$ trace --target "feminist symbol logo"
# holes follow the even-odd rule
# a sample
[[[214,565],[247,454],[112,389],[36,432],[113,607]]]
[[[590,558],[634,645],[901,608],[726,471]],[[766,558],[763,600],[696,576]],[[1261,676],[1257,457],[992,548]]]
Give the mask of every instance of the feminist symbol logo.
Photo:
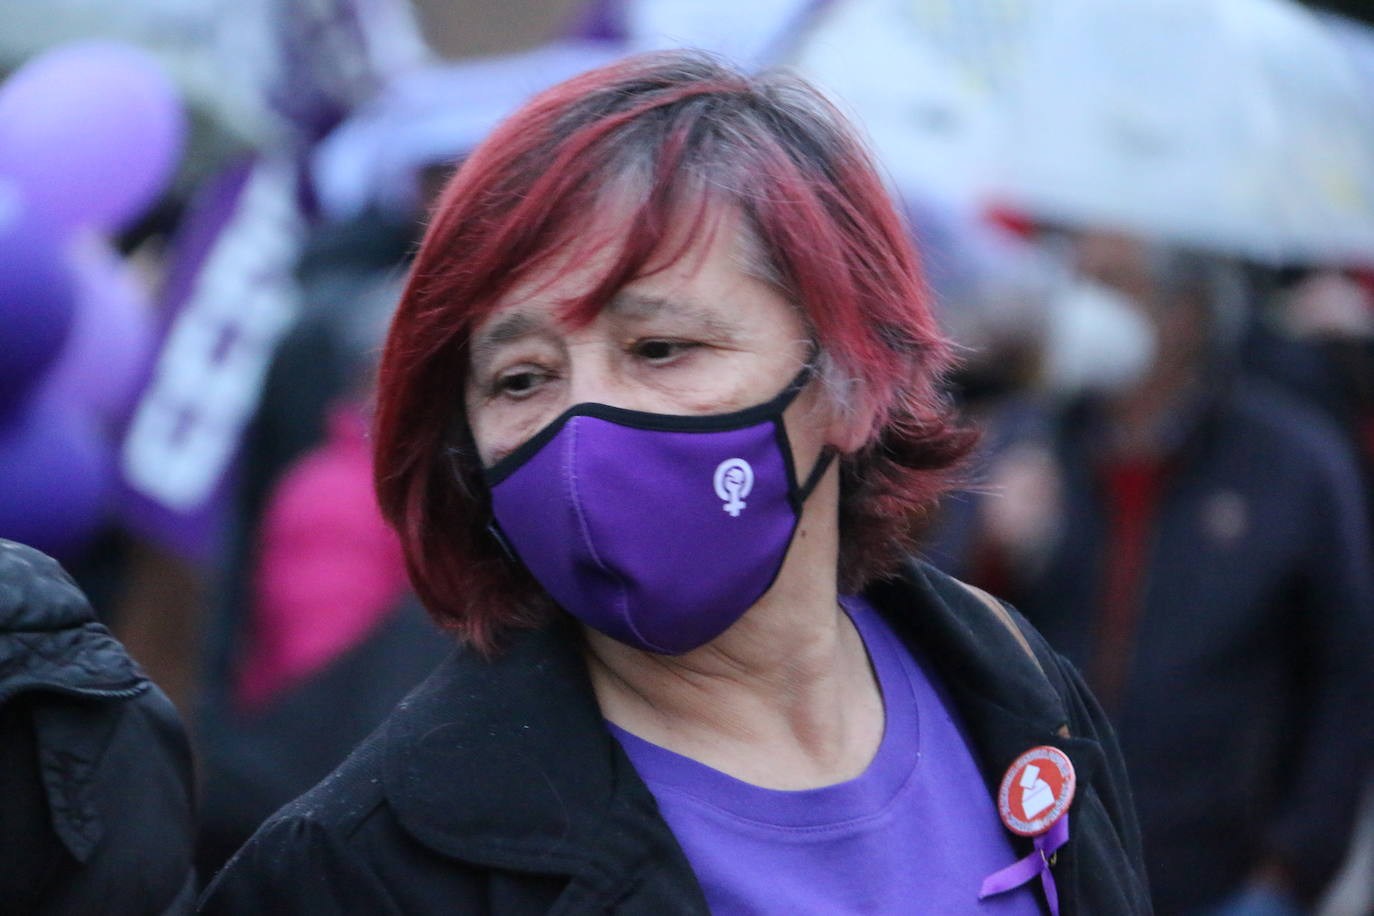
[[[714,488],[718,497],[725,502],[723,509],[733,517],[738,517],[747,504],[742,500],[751,492],[754,480],[754,473],[749,463],[742,458],[730,458],[720,463],[714,473]]]

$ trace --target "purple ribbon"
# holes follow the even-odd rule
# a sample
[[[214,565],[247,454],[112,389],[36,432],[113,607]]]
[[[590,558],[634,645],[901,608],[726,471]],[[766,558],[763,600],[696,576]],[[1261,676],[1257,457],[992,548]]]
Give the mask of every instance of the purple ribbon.
[[[1007,892],[1028,883],[1038,875],[1041,879],[1052,916],[1059,916],[1059,904],[1057,890],[1051,869],[1051,858],[1069,839],[1069,817],[1066,812],[1048,831],[1034,839],[1034,852],[1008,867],[996,872],[985,879],[980,890],[979,899]]]

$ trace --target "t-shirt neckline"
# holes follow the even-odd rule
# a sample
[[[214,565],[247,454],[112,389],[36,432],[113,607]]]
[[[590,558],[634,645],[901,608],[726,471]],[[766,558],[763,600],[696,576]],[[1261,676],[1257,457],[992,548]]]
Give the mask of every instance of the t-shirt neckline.
[[[884,708],[884,731],[878,749],[865,770],[854,778],[830,785],[802,790],[780,790],[755,785],[648,741],[608,721],[607,726],[628,754],[642,778],[656,792],[669,791],[743,820],[783,827],[816,828],[860,822],[886,812],[911,780],[920,756],[920,722],[913,680],[912,661],[882,617],[860,596],[844,596],[839,601],[858,631],[876,675]]]

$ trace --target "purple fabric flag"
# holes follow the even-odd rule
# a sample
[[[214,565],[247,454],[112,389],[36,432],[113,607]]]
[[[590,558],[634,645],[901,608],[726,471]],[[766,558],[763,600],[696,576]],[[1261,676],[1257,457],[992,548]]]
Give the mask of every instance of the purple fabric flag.
[[[125,433],[120,454],[121,515],[130,529],[193,562],[206,562],[215,546],[242,433],[257,406],[257,395],[276,344],[295,316],[299,301],[293,272],[303,238],[304,220],[299,208],[294,164],[287,158],[261,158],[232,165],[202,190],[178,238],[165,290],[160,351]]]

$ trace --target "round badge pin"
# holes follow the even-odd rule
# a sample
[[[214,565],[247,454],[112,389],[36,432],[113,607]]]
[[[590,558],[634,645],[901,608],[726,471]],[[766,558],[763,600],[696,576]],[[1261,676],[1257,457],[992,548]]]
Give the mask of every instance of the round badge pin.
[[[1001,783],[998,796],[999,813],[1005,826],[1016,835],[1031,837],[1043,834],[1062,818],[1072,803],[1076,788],[1076,776],[1072,763],[1065,753],[1055,747],[1039,746],[1022,753],[1009,768]]]

